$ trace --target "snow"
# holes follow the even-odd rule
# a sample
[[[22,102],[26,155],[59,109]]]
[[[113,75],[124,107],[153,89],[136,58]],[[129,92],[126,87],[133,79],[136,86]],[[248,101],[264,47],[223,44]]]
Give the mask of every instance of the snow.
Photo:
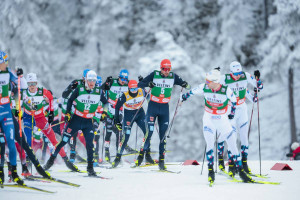
[[[270,169],[274,164],[281,161],[262,161],[262,174],[267,174],[270,178],[265,180],[282,183],[279,185],[269,185],[236,183],[230,183],[228,178],[220,174],[216,174],[215,184],[211,189],[208,185],[207,178],[207,165],[204,163],[203,175],[200,175],[202,163],[197,166],[182,166],[181,163],[167,163],[173,165],[167,165],[169,170],[178,171],[182,172],[179,174],[163,173],[152,171],[157,169],[157,166],[142,168],[130,168],[129,164],[123,161],[123,166],[113,169],[95,168],[95,170],[101,172],[101,176],[114,178],[110,180],[106,180],[95,178],[84,177],[86,174],[61,172],[59,171],[68,169],[63,165],[54,165],[51,172],[51,176],[78,184],[82,186],[77,188],[56,183],[46,183],[27,181],[28,185],[56,192],[55,194],[49,194],[21,189],[11,188],[5,188],[0,190],[0,199],[20,199],[24,200],[39,199],[47,200],[58,199],[70,199],[74,200],[81,199],[92,199],[111,200],[120,199],[141,200],[164,199],[168,200],[191,199],[221,199],[223,200],[239,198],[245,200],[261,199],[268,200],[286,199],[293,200],[299,199],[297,191],[299,189],[300,165],[300,161],[284,161],[294,170],[290,171],[275,171]],[[259,173],[259,161],[250,161],[249,164],[253,172]],[[86,165],[80,164],[80,169],[85,170]]]

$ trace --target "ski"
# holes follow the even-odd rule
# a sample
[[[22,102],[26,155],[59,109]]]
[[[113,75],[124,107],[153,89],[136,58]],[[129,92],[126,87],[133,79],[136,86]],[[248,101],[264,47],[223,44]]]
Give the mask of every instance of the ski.
[[[51,179],[41,177],[37,176],[29,176],[28,178],[35,180],[47,181],[59,183],[67,185],[76,187],[80,187],[80,185],[73,183],[62,180],[55,178],[51,177]]]
[[[35,181],[47,183],[51,183],[51,181],[49,180],[44,180],[34,179],[33,177],[27,176],[23,178],[25,179],[23,180],[34,181]]]
[[[235,182],[242,183],[246,183],[261,184],[267,184],[276,185],[280,185],[280,182],[274,182],[266,181],[262,181],[254,180],[254,182],[244,182],[241,180],[234,179],[236,180],[229,180],[229,182]]]
[[[75,173],[74,171],[70,170],[60,170],[57,172],[70,172]],[[89,173],[87,171],[81,170],[77,172],[76,173]],[[99,174],[102,172],[97,172],[95,173]]]
[[[249,176],[261,178],[266,179],[271,177],[266,176],[269,174],[262,175],[258,174],[254,174],[250,173],[252,174],[248,174]]]
[[[6,187],[11,187],[20,188],[32,190],[43,192],[48,193],[56,193],[54,192],[42,189],[39,188],[26,185],[10,184],[4,184],[1,186]]]
[[[181,172],[182,171],[177,171],[163,170],[150,170],[153,171],[158,172],[169,173],[180,174]]]
[[[109,180],[113,179],[114,178],[110,178],[97,175],[98,176],[85,176],[83,177],[93,178],[97,178]]]

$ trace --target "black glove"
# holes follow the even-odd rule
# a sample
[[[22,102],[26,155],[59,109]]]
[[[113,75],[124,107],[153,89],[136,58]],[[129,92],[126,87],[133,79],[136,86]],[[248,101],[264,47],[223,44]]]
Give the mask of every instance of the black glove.
[[[187,88],[188,86],[188,84],[185,80],[184,82],[181,86],[184,88]]]
[[[108,78],[106,79],[104,89],[106,90],[110,90],[110,84],[112,80],[112,76],[108,76],[110,77],[106,77]]]
[[[229,114],[228,117],[229,119],[233,119],[234,117],[234,115],[233,114]]]
[[[17,110],[15,110],[14,116],[17,118],[19,118],[19,111]]]
[[[66,121],[64,122],[69,122],[71,119],[71,115],[68,113],[66,113],[65,116],[64,120]]]
[[[151,89],[152,88],[156,86],[156,84],[152,81],[150,81],[148,85]]]
[[[105,121],[107,117],[107,113],[104,111],[101,116],[100,120],[101,122]]]
[[[184,94],[182,94],[182,98],[181,96],[182,102],[187,100],[190,96],[190,94],[188,93]]]
[[[18,68],[16,72],[17,74],[17,76],[23,75],[23,69],[22,68]]]
[[[73,83],[71,87],[72,90],[76,89],[78,85],[78,81],[77,81]]]
[[[141,75],[139,76],[138,77],[139,82],[143,80],[143,78]]]
[[[53,122],[54,118],[54,111],[50,111],[49,115],[48,116],[48,123],[51,124]]]
[[[255,78],[258,79],[260,78],[260,71],[259,70],[255,70],[254,73]]]
[[[93,125],[95,130],[98,129],[99,123],[95,120],[93,123]]]

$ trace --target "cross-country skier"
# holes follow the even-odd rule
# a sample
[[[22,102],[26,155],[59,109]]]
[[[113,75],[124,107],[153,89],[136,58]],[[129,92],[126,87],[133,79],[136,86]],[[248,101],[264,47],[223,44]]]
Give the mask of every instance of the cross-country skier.
[[[105,146],[105,160],[110,163],[110,153],[109,149],[112,132],[115,132],[116,136],[116,149],[118,152],[118,148],[120,140],[121,135],[120,135],[119,131],[114,129],[115,107],[117,103],[118,99],[123,93],[128,91],[128,82],[129,74],[128,70],[124,69],[122,69],[119,74],[119,78],[112,78],[111,76],[107,77],[107,78],[106,82],[102,85],[102,89],[106,90],[108,91],[107,95],[108,101],[108,107],[106,121],[106,125]],[[136,152],[131,147],[127,146],[126,145],[125,150],[129,152]],[[120,109],[123,110],[123,108]]]
[[[183,101],[187,100],[190,96],[195,95],[204,95],[205,101],[205,112],[203,118],[203,132],[206,143],[206,157],[207,157],[209,173],[208,174],[208,179],[210,183],[213,183],[215,179],[213,167],[214,159],[214,154],[213,150],[216,131],[219,134],[218,139],[220,141],[226,141],[228,146],[228,150],[232,153],[234,161],[239,172],[239,175],[244,182],[254,182],[245,172],[242,166],[240,158],[239,152],[236,145],[236,136],[228,118],[234,118],[236,106],[236,98],[234,94],[230,88],[226,86],[220,84],[220,72],[218,69],[214,69],[206,74],[206,83],[201,84],[197,87],[192,89],[187,93],[182,95],[182,99]],[[228,104],[230,100],[232,105],[230,114],[227,115]]]
[[[252,86],[261,90],[264,88],[260,79],[260,73],[257,69],[254,73],[255,78],[247,72],[244,72],[240,63],[235,61],[230,64],[230,73],[225,75],[221,76],[220,84],[227,86],[233,91],[235,95],[237,100],[235,114],[234,118],[230,119],[230,121],[235,131],[235,135],[239,131],[240,138],[241,144],[241,149],[242,161],[243,167],[246,173],[251,174],[251,171],[247,163],[248,150],[249,146],[248,137],[248,131],[249,127],[248,120],[248,114],[247,110],[246,99],[249,95],[249,90],[248,92],[247,87],[249,82]],[[218,143],[218,148],[219,166],[220,170],[225,170],[225,167],[223,157],[224,143]],[[257,97],[256,92],[253,98],[248,98],[251,102],[255,102]],[[234,165],[229,165],[229,173],[232,173],[232,170],[234,170]],[[229,163],[231,163],[232,157],[229,157]]]
[[[27,127],[24,130],[28,141],[30,137],[30,145],[31,143],[31,135],[33,130],[34,124],[31,124],[34,120],[36,127],[38,127],[50,141],[54,147],[58,143],[56,139],[55,134],[52,129],[50,125],[54,118],[53,103],[53,97],[51,93],[46,89],[41,87],[37,87],[38,82],[36,73],[29,73],[26,78],[27,78],[28,89],[22,91],[22,95],[21,99],[23,100],[24,113],[23,117],[24,125]],[[67,167],[73,171],[78,171],[78,168],[70,162],[64,150],[65,149],[61,149],[60,154],[64,161]],[[44,104],[45,98],[48,98],[49,102],[50,111],[48,117],[48,121],[44,114]]]
[[[0,125],[6,137],[7,145],[9,149],[9,160],[12,167],[12,177],[13,181],[18,183],[18,184],[22,185],[24,184],[23,180],[19,177],[17,173],[16,150],[14,132],[15,132],[14,127],[12,112],[10,104],[10,97],[9,93],[11,85],[12,84],[19,87],[26,88],[26,82],[23,77],[21,80],[21,86],[18,85],[18,78],[11,70],[8,66],[8,55],[0,50]],[[2,162],[0,162],[0,184],[3,184],[4,180],[4,173],[3,168],[4,164],[3,160],[4,158],[3,154],[5,150],[5,144],[4,137],[0,137],[1,150],[1,154]],[[17,95],[14,96],[17,97]]]
[[[87,169],[89,176],[96,176],[93,166],[93,148],[94,130],[93,123],[92,119],[98,107],[100,101],[105,103],[106,99],[105,100],[104,94],[99,87],[95,87],[97,76],[94,71],[90,70],[87,74],[85,84],[76,88],[70,97],[68,101],[67,108],[65,116],[65,121],[68,123],[63,134],[62,139],[56,147],[55,152],[51,156],[47,162],[45,166],[48,170],[54,163],[54,161],[58,153],[74,134],[81,130],[84,135],[86,143],[87,155],[87,160],[88,164]],[[71,108],[75,100],[75,109],[74,114],[71,118]]]
[[[190,88],[187,82],[182,79],[178,75],[171,71],[171,63],[169,59],[165,59],[161,61],[160,67],[160,71],[156,70],[151,73],[141,81],[138,83],[138,87],[144,88],[149,86],[151,89],[151,94],[147,112],[146,116],[147,128],[145,139],[145,143],[142,148],[143,150],[139,152],[138,160],[137,164],[140,165],[144,157],[145,152],[148,157],[150,157],[150,141],[154,130],[154,126],[156,118],[158,118],[159,132],[160,143],[159,148],[159,169],[163,170],[167,169],[164,164],[165,152],[165,148],[166,144],[165,135],[169,125],[169,106],[168,102],[170,101],[171,97],[172,90],[174,85],[179,85],[185,88]]]
[[[123,93],[121,97],[118,100],[115,109],[115,125],[120,132],[124,129],[120,145],[120,147],[117,154],[115,159],[112,164],[112,167],[117,167],[120,162],[121,157],[129,139],[131,133],[131,129],[134,122],[140,127],[145,135],[146,131],[145,120],[145,113],[142,107],[146,94],[144,90],[138,87],[138,83],[134,80],[130,80],[128,84],[128,91]],[[121,124],[119,117],[119,111],[123,105],[124,111],[123,124]],[[154,162],[150,156],[150,159],[146,156],[147,161],[153,164]]]

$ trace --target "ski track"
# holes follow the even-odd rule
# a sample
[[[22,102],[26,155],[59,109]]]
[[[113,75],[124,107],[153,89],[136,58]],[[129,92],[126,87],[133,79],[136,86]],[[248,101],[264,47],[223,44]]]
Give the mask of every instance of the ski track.
[[[58,172],[62,170],[68,169],[63,165],[55,165],[50,172],[53,177],[82,185],[78,188],[56,183],[44,183],[40,182],[26,181],[27,185],[57,192],[54,194],[49,194],[17,188],[8,188],[0,189],[0,199],[7,200],[11,199],[32,200],[37,199],[41,200],[64,199],[70,199],[75,200],[80,199],[84,199],[119,200],[117,199],[143,200],[154,199],[158,200],[163,199],[168,200],[196,198],[201,198],[206,200],[219,198],[223,200],[240,198],[244,200],[249,200],[270,199],[274,200],[279,199],[300,199],[298,194],[300,175],[300,161],[262,161],[262,174],[268,174],[269,178],[268,181],[281,182],[281,185],[267,185],[239,183],[230,183],[228,178],[217,173],[215,183],[211,189],[208,185],[207,176],[207,169],[206,162],[201,176],[201,164],[197,166],[190,166],[174,165],[167,165],[168,170],[177,171],[181,171],[181,174],[162,173],[151,171],[158,168],[156,166],[141,168],[130,168],[129,164],[124,162],[120,168],[113,169],[95,168],[95,171],[103,172],[99,176],[112,177],[112,180],[106,180],[95,178],[83,177],[87,174],[77,173]],[[269,169],[277,162],[290,164],[292,171],[275,171]],[[254,173],[259,173],[259,161],[249,161],[249,165]],[[82,164],[77,164],[81,170],[86,170],[86,165]],[[5,168],[5,175],[7,175],[7,168]],[[265,179],[253,178],[257,180],[263,180]]]

